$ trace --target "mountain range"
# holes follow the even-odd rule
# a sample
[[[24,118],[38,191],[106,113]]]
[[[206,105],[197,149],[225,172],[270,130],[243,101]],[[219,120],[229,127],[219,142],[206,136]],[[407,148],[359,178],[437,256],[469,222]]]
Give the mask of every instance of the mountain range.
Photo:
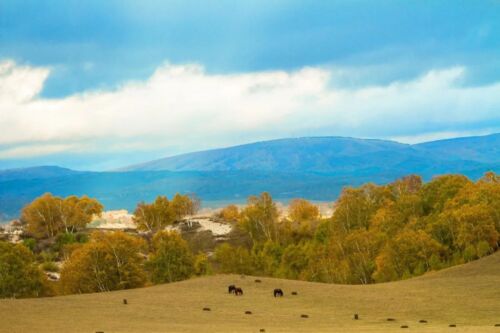
[[[172,195],[177,192],[184,193],[196,193],[207,206],[216,206],[231,202],[242,202],[249,195],[267,191],[279,200],[285,201],[291,198],[300,197],[321,201],[332,201],[337,197],[343,186],[356,186],[366,182],[386,183],[408,174],[418,174],[427,179],[446,173],[461,173],[475,179],[488,170],[500,172],[500,133],[492,135],[441,140],[412,145],[392,141],[338,137],[311,137],[274,140],[178,155],[106,172],[94,172],[78,171],[52,166],[48,166],[20,169],[0,170],[0,220],[18,216],[21,207],[46,191],[63,196],[72,194],[96,197],[109,209],[127,208],[131,211],[140,200],[151,200],[158,194]]]

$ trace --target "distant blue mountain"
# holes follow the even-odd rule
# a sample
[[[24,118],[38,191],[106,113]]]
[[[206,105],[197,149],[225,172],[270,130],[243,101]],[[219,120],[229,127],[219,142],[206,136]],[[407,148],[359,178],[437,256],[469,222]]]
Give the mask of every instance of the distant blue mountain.
[[[414,145],[403,144],[392,141],[338,137],[317,137],[286,139],[260,142],[220,149],[210,150],[169,157],[125,168],[122,170],[135,171],[168,170],[173,171],[213,171],[246,170],[304,172],[342,173],[402,170],[409,172],[417,172],[423,170],[431,173],[447,171],[451,161],[461,163],[464,168],[474,168],[481,164],[500,164],[500,134],[493,135],[442,140]]]
[[[34,167],[14,169],[0,170],[0,182],[12,180],[23,179],[38,179],[58,177],[78,174],[80,172],[69,169],[53,166],[40,166],[38,167]]]
[[[249,195],[268,190],[276,199],[284,201],[297,197],[321,201],[334,201],[344,186],[357,186],[365,182],[386,183],[408,174],[419,174],[427,180],[436,175],[447,173],[462,173],[475,180],[488,170],[500,172],[500,134],[485,136],[443,140],[414,145],[403,144],[391,141],[332,137],[319,137],[275,140],[175,156],[130,167],[114,172],[80,172],[57,167],[38,167],[23,169],[0,170],[0,220],[17,216],[24,205],[47,191],[60,196],[85,194],[99,199],[107,209],[127,208],[132,211],[139,201],[149,201],[159,194],[171,196],[176,193],[196,193],[208,207],[233,202],[243,202]]]

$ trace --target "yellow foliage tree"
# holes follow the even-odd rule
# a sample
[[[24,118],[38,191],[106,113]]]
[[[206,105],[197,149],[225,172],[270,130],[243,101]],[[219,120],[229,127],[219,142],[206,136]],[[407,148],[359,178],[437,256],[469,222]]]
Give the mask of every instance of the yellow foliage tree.
[[[269,193],[265,192],[258,196],[251,196],[248,200],[248,205],[241,213],[240,219],[239,223],[244,230],[247,231],[253,242],[271,240],[275,241],[278,237],[277,228],[277,224],[279,215],[278,210]]]
[[[101,215],[103,207],[97,200],[84,196],[80,197],[70,196],[64,199],[59,197],[54,196],[50,193],[46,193],[22,209],[21,220],[27,224],[28,231],[38,238],[44,238],[53,237],[62,232],[71,233],[83,228],[91,222],[93,215]]]
[[[240,217],[240,213],[239,208],[235,205],[229,205],[221,209],[221,210],[217,215],[219,218],[226,222],[236,223]]]
[[[82,293],[101,292],[139,287],[143,286],[146,281],[146,277],[142,267],[145,255],[143,253],[146,245],[143,239],[137,237],[128,235],[123,232],[101,233],[96,232],[91,235],[89,242],[82,245],[74,250],[67,261],[64,265],[61,272],[61,285],[63,292],[68,294],[75,293]]]

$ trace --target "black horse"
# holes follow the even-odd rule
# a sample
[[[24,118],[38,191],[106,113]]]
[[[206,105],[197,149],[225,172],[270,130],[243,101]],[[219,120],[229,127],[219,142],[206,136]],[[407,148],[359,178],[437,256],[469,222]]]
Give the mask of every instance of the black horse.
[[[236,286],[234,285],[229,285],[228,288],[228,293],[233,294],[235,293]]]
[[[282,289],[276,288],[278,289],[274,289],[274,297],[283,297],[284,293],[283,293]]]
[[[236,296],[240,296],[243,295],[243,290],[241,288],[237,287],[236,289],[235,287],[234,293]]]

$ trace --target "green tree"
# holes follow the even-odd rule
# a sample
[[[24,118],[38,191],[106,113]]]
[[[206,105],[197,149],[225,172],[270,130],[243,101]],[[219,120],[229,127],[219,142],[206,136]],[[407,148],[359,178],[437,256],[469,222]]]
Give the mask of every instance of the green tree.
[[[151,275],[151,281],[154,283],[161,283],[172,282],[187,279],[194,273],[194,258],[185,240],[176,232],[160,231],[153,237],[152,243],[153,247],[153,252],[147,262],[146,266]]]
[[[215,249],[215,259],[218,265],[218,269],[223,273],[251,274],[254,272],[252,258],[249,252],[246,248],[238,246],[239,247],[233,247],[227,243],[223,243]]]
[[[0,241],[0,297],[5,298],[37,297],[50,295],[52,292],[45,276],[39,268],[31,251],[23,245],[19,244],[13,244]]]
[[[286,278],[293,279],[300,279],[302,276],[302,272],[308,267],[309,261],[310,256],[308,255],[307,244],[291,244],[285,248],[282,255],[281,260],[279,271],[279,275]]]

